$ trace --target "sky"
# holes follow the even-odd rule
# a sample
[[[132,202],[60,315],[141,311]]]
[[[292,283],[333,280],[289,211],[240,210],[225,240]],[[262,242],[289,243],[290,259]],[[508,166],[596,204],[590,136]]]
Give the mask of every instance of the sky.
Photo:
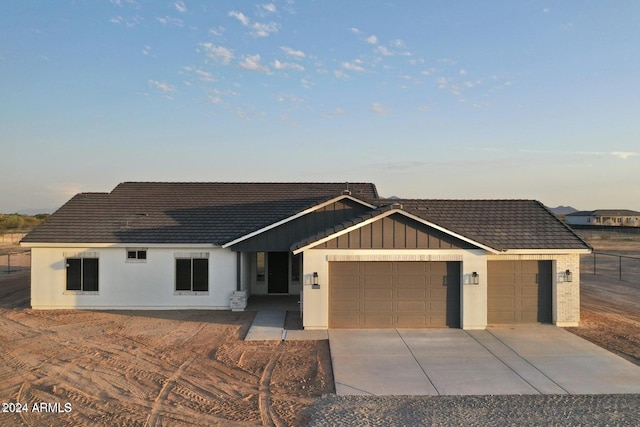
[[[0,1],[0,213],[30,210],[54,211],[78,192],[107,192],[124,181],[279,181],[375,182],[382,197],[466,199],[537,199],[548,206],[569,205],[582,210],[617,208],[640,210],[640,2],[591,0],[392,1],[318,0],[215,1],[173,0]]]

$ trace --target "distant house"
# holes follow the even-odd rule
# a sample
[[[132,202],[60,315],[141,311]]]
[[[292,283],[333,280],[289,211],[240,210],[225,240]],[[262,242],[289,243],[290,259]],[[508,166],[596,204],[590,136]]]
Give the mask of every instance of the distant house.
[[[565,216],[567,224],[572,225],[610,226],[629,226],[636,227],[640,226],[640,212],[629,210],[610,210],[600,209],[602,210],[584,211],[580,211],[568,214]]]
[[[373,183],[180,183],[126,182],[109,193],[79,193],[21,241],[32,250],[31,305],[35,309],[229,309],[251,295],[301,295],[305,329],[349,328],[448,327],[483,330],[487,325],[542,322],[565,326],[578,325],[580,312],[580,254],[590,253],[591,247],[536,200],[409,200],[380,198]]]

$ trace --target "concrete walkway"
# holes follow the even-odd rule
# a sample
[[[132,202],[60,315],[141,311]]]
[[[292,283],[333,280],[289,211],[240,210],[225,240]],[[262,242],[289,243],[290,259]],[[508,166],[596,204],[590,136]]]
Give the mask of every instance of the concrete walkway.
[[[266,309],[258,311],[244,340],[324,340],[328,339],[328,334],[326,330],[285,330],[284,326],[287,312],[286,310],[279,310]]]
[[[456,329],[329,330],[329,337],[337,395],[371,394],[376,395],[464,395],[640,393],[640,367],[621,358],[560,328],[549,325],[535,325],[512,327],[495,327],[480,331],[467,331]]]

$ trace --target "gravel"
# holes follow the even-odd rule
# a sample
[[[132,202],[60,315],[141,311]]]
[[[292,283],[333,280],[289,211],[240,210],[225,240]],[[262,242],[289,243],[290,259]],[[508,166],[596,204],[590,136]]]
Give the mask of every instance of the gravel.
[[[316,400],[303,416],[302,424],[312,426],[420,426],[424,425],[437,426],[506,426],[640,426],[640,394],[617,395],[511,395],[489,396],[344,396],[328,395]]]

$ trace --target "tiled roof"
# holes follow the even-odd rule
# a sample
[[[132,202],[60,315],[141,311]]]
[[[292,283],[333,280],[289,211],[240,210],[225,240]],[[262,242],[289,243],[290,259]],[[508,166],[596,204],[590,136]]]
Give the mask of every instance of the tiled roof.
[[[474,241],[499,251],[510,249],[590,249],[589,245],[583,241],[542,204],[533,200],[427,200],[380,199],[370,201],[381,208],[326,230],[317,235],[295,244],[292,249],[298,249],[337,232],[380,215],[395,207],[431,223]]]
[[[110,193],[82,193],[75,196],[42,224],[23,239],[25,243],[203,243],[222,244],[291,216],[315,205],[338,196],[348,187],[353,197],[365,200],[379,198],[374,184],[366,183],[183,183],[128,182],[119,185]]]

